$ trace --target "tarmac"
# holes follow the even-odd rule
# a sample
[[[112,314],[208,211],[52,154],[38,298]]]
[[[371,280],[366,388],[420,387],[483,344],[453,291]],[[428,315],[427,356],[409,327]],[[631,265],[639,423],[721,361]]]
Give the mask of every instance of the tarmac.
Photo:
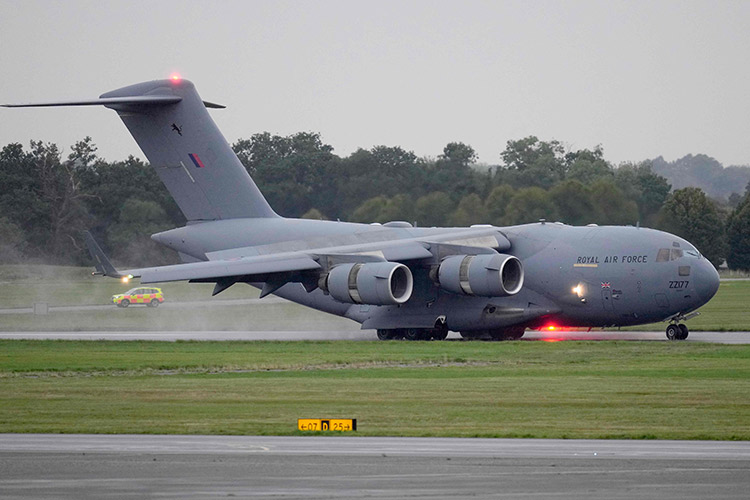
[[[51,498],[171,498],[189,499],[234,497],[273,499],[313,498],[382,499],[408,498],[455,499],[525,498],[692,499],[745,499],[750,488],[750,442],[484,439],[357,437],[196,436],[1,434],[0,439],[0,496],[5,499]]]

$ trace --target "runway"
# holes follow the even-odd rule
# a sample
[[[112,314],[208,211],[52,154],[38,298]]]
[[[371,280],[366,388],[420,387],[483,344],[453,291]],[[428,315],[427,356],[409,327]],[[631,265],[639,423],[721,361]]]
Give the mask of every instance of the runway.
[[[295,341],[332,340],[373,341],[378,339],[374,330],[334,330],[312,331],[297,330],[289,331],[106,331],[72,332],[0,332],[0,339],[106,340],[123,341],[149,340],[154,341],[177,341],[181,340],[204,341],[267,341],[272,340]],[[522,341],[545,341],[550,342],[580,340],[602,341],[607,340],[642,341],[667,341],[664,331],[650,332],[608,331],[527,331]],[[691,332],[686,342],[704,342],[728,344],[750,344],[750,332]],[[448,341],[462,341],[458,333],[450,332]]]
[[[750,482],[750,442],[459,439],[350,437],[159,436],[117,435],[42,435],[0,434],[0,490],[6,499],[47,498],[177,498],[184,499],[230,497],[287,499],[292,498],[480,498],[658,498],[663,499],[746,498]]]

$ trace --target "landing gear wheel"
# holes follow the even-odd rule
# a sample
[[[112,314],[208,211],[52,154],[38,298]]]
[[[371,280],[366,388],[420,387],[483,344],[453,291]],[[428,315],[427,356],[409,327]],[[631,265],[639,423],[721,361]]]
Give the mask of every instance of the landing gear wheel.
[[[429,339],[429,337],[426,337],[423,330],[414,328],[404,329],[404,339],[411,341],[415,341]]]
[[[686,340],[689,334],[689,330],[688,327],[684,324],[679,324],[678,327],[680,331],[680,336],[677,338],[680,340]]]
[[[435,340],[441,341],[446,339],[448,335],[449,332],[447,327],[443,326],[443,327],[436,328],[432,330],[432,334],[431,337],[434,341]]]
[[[159,301],[156,299],[154,299],[149,302],[148,306],[152,308],[155,308],[159,306]]]
[[[525,328],[514,328],[516,329],[511,329],[507,330],[506,339],[509,340],[518,340],[522,338],[524,336],[525,332]]]
[[[129,306],[130,302],[128,299],[123,299],[120,304],[120,307],[126,308]]]
[[[681,331],[678,325],[674,324],[671,324],[667,326],[666,330],[666,334],[667,338],[671,341],[679,339],[681,335]]]
[[[377,336],[379,340],[398,340],[403,338],[403,330],[395,329],[377,329]]]

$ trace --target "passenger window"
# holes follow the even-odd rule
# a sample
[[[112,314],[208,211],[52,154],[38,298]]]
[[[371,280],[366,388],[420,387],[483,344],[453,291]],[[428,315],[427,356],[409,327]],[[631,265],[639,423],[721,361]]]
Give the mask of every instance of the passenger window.
[[[680,249],[675,249],[674,247],[671,251],[671,256],[670,260],[676,260],[682,257],[684,252]]]
[[[656,262],[666,262],[670,260],[670,249],[666,248],[661,248],[663,249],[659,249],[656,259]]]
[[[690,270],[691,270],[690,266],[679,266],[678,269],[679,276],[689,276],[690,274]]]

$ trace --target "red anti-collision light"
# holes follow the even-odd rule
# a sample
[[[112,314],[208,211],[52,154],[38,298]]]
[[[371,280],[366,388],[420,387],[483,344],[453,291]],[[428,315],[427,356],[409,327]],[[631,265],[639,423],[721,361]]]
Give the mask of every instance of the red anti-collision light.
[[[181,77],[179,74],[175,73],[170,76],[170,78],[171,80],[176,83],[180,81],[181,81]]]

